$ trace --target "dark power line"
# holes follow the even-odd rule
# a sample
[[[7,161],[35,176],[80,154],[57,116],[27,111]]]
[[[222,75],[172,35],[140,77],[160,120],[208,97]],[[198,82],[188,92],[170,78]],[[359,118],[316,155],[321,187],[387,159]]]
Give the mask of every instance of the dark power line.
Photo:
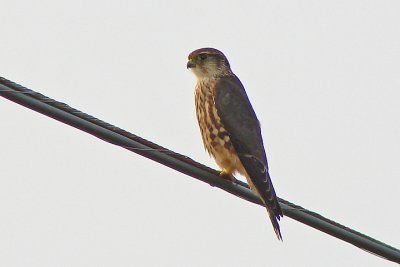
[[[241,198],[259,205],[263,205],[258,197],[248,188],[247,184],[240,181],[232,182],[220,177],[218,172],[197,162],[186,156],[174,152],[142,138],[98,119],[73,108],[63,103],[56,101],[36,92],[14,83],[4,78],[0,77],[0,95],[12,101],[95,136],[105,141],[124,148],[202,181],[219,188]],[[316,213],[282,199],[279,199],[284,215],[333,236],[356,246],[364,250],[381,257],[394,262],[400,263],[400,250],[328,219]]]

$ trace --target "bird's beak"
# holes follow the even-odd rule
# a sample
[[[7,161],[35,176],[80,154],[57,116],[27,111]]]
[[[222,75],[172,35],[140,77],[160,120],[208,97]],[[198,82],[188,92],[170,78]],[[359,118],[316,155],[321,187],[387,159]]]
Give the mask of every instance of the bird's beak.
[[[196,65],[191,58],[187,63],[187,69],[191,68],[195,68],[196,66]]]

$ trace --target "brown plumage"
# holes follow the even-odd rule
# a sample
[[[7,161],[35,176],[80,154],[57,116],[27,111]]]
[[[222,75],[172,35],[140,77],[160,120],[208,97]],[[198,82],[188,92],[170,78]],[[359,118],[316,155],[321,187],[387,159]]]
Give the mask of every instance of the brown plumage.
[[[195,95],[196,113],[204,145],[206,149],[220,167],[225,174],[232,174],[237,172],[245,176],[250,187],[262,200],[266,207],[274,229],[278,239],[282,239],[278,222],[283,215],[276,196],[268,171],[268,166],[263,144],[259,122],[244,89],[240,81],[231,70],[229,62],[221,51],[211,48],[203,48],[194,51],[189,55],[187,67],[193,71],[197,78],[197,83],[195,89]]]

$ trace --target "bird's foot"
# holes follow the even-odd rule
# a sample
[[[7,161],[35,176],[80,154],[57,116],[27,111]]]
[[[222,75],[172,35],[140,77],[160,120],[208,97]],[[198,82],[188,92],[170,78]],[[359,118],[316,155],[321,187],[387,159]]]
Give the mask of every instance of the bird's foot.
[[[219,175],[223,178],[232,182],[235,182],[236,180],[236,178],[231,174],[233,173],[225,169],[224,169],[220,171]]]
[[[223,177],[223,176],[227,176],[231,174],[227,171],[229,170],[223,169],[222,169],[219,174],[219,175]]]

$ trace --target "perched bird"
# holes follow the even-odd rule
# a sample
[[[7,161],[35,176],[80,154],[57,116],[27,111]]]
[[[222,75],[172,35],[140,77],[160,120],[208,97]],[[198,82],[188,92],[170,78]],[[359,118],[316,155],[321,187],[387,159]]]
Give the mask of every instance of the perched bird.
[[[260,124],[258,120],[241,82],[231,69],[228,61],[224,54],[215,48],[202,48],[192,52],[188,57],[187,68],[192,70],[197,78],[197,83],[195,87],[195,99],[196,113],[204,145],[206,149],[222,170],[221,176],[233,174],[237,172],[245,177],[250,187],[261,199],[265,205],[272,223],[275,232],[279,240],[283,240],[278,222],[283,215],[268,172],[268,166],[261,133]]]

